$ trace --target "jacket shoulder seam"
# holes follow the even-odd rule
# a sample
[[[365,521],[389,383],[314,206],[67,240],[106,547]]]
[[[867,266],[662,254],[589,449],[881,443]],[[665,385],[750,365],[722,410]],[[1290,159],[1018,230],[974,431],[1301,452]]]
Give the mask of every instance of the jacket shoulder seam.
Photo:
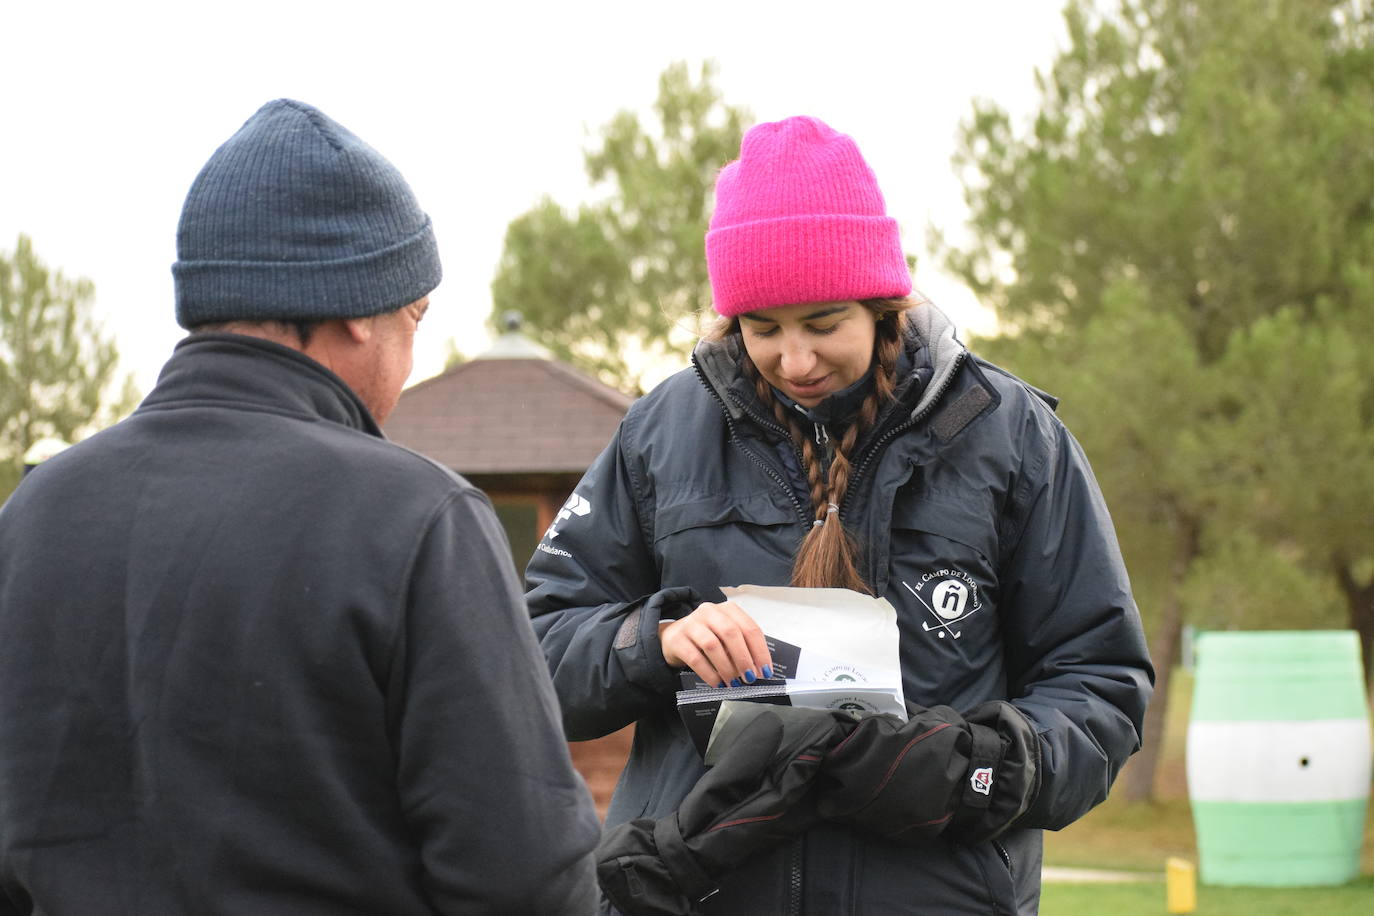
[[[977,365],[1009,380],[1033,395],[1038,401],[1047,406],[1052,412],[1056,412],[1060,401],[1059,397],[1033,385],[1011,372],[994,363],[974,355],[974,360]]]
[[[636,521],[645,544],[653,544],[652,531],[646,526],[646,492],[639,470],[629,456],[637,453],[636,449],[627,446],[636,437],[641,411],[632,406],[625,416],[621,425],[621,432],[617,446],[626,474],[635,508]]]

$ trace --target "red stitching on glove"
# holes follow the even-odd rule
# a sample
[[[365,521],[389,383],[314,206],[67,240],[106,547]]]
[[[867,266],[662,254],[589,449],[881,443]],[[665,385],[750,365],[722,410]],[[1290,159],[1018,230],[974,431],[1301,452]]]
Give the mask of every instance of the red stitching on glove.
[[[766,821],[776,819],[782,817],[783,813],[778,814],[740,819],[733,821],[723,822],[710,828],[705,832],[710,832],[728,827],[751,823]]]
[[[854,728],[842,741],[829,751],[825,755],[830,758],[839,753],[852,738],[859,733],[860,728]]]
[[[914,745],[928,737],[950,726],[951,723],[943,723],[915,737],[909,742],[896,757],[882,780],[866,804],[870,804],[880,794],[892,777],[904,757]]]

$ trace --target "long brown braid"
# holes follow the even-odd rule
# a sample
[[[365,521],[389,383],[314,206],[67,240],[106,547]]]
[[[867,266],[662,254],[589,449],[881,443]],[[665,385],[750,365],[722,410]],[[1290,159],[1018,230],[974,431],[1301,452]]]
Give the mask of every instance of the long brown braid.
[[[791,584],[800,587],[842,587],[872,595],[872,589],[857,569],[858,545],[837,514],[849,485],[851,466],[849,457],[860,440],[876,423],[881,409],[892,400],[896,384],[896,363],[900,352],[902,315],[914,303],[908,299],[878,299],[861,301],[877,318],[873,357],[875,364],[873,389],[864,400],[855,419],[835,442],[827,480],[813,440],[799,423],[796,412],[788,410],[774,395],[773,387],[763,378],[742,346],[742,370],[753,381],[758,398],[788,432],[801,452],[815,518],[794,559]],[[728,327],[738,332],[737,318]]]

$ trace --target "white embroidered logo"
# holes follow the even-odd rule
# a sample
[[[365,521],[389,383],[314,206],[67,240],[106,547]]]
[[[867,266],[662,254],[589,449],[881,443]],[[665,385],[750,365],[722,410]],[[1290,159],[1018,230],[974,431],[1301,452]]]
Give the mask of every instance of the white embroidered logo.
[[[978,586],[972,576],[960,570],[945,568],[922,575],[914,587],[903,580],[902,584],[920,603],[932,619],[921,621],[924,632],[935,632],[938,638],[951,637],[958,640],[962,635],[962,629],[957,629],[952,625],[966,619],[981,609]]]
[[[993,776],[992,769],[987,767],[975,769],[970,778],[971,787],[977,792],[984,795],[989,795],[993,781]]]
[[[574,491],[557,515],[547,530],[545,537],[549,539],[557,538],[559,534],[557,527],[560,523],[570,518],[574,515],[581,517],[587,516],[591,511],[591,504],[584,498]]]
[[[954,579],[947,579],[936,586],[932,593],[931,600],[934,609],[939,616],[946,620],[955,620],[962,616],[968,599],[969,589],[964,583]]]

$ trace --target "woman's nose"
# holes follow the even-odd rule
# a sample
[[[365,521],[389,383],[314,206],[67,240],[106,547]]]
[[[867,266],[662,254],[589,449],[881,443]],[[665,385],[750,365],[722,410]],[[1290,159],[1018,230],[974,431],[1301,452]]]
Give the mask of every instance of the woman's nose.
[[[784,342],[782,357],[782,365],[783,375],[790,379],[796,380],[805,379],[814,367],[816,362],[814,351],[807,341],[799,337],[794,337]]]

